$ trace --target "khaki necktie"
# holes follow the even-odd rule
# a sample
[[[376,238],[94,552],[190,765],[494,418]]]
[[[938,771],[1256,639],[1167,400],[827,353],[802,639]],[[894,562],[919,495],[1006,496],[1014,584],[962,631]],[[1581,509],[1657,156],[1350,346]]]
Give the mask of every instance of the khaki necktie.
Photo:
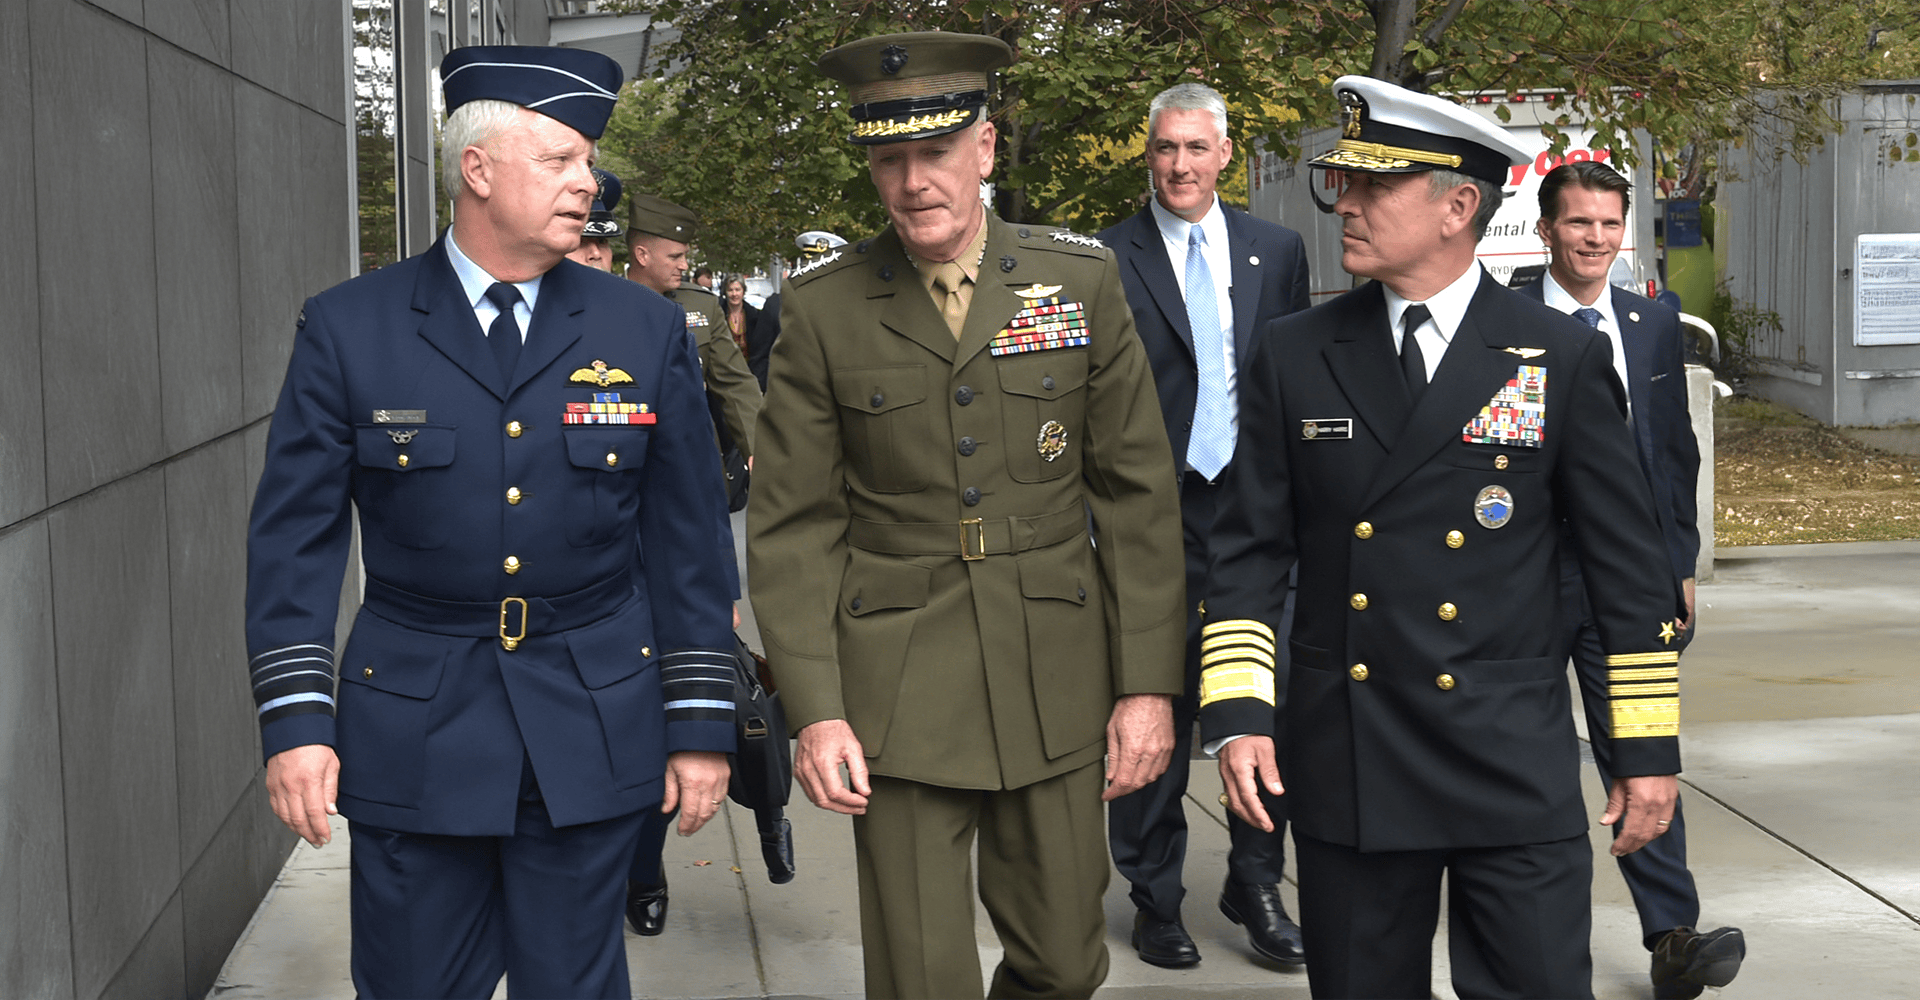
[[[941,314],[955,339],[960,338],[966,317],[968,303],[962,292],[965,276],[964,270],[956,261],[934,265],[933,284],[943,293],[940,305]]]

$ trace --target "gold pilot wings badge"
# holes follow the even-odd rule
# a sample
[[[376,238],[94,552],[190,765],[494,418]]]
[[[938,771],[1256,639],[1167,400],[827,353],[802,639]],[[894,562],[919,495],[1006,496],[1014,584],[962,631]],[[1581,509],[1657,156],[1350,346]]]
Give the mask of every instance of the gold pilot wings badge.
[[[1462,440],[1467,443],[1540,448],[1544,445],[1546,366],[1520,365],[1515,373],[1462,429]]]
[[[1507,347],[1502,349],[1509,353],[1517,355],[1523,359],[1531,360],[1540,356],[1547,352],[1541,348],[1519,347]]]
[[[634,379],[622,369],[608,366],[603,360],[596,359],[587,367],[575,369],[568,379],[568,383],[587,384],[603,387],[626,383],[633,383]]]

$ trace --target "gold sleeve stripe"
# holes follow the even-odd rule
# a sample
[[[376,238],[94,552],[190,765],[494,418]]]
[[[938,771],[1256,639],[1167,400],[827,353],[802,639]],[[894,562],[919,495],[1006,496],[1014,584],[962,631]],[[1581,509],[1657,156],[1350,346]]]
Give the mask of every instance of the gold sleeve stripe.
[[[1677,698],[1639,699],[1611,702],[1612,734],[1614,738],[1653,737],[1673,737],[1678,735],[1679,719],[1679,704]]]
[[[1241,698],[1256,698],[1269,705],[1274,704],[1275,696],[1274,674],[1271,669],[1254,664],[1244,662],[1237,665],[1212,667],[1203,670],[1200,688],[1200,703],[1203,708],[1215,702]]]
[[[1248,619],[1232,619],[1207,623],[1203,629],[1203,637],[1209,638],[1234,633],[1248,633],[1263,639],[1270,644],[1274,641],[1274,633],[1268,626],[1258,620]]]
[[[1210,652],[1202,654],[1202,670],[1216,665],[1240,662],[1258,664],[1270,670],[1273,659],[1270,652],[1255,652],[1243,646]]]
[[[1637,684],[1622,685],[1620,684],[1610,685],[1609,694],[1611,698],[1627,698],[1661,695],[1679,695],[1679,685],[1677,681],[1667,683]]]
[[[1640,667],[1678,663],[1680,654],[1676,651],[1615,654],[1607,656],[1607,664],[1609,668],[1626,667]]]
[[[1203,650],[1242,645],[1262,650],[1271,656],[1275,649],[1275,643],[1269,638],[1249,632],[1235,632],[1237,633],[1214,635],[1203,638],[1202,645]]]
[[[1678,666],[1633,668],[1621,669],[1610,669],[1608,673],[1610,682],[1615,683],[1658,680],[1672,680],[1678,678]]]

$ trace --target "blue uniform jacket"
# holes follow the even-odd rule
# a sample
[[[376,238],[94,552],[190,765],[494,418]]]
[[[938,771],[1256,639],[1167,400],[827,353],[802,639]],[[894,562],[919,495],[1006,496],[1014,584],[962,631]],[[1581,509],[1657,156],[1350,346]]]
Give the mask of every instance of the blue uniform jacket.
[[[659,801],[669,751],[732,749],[729,597],[730,526],[699,372],[678,307],[642,287],[565,260],[546,274],[515,373],[501,374],[441,241],[426,253],[331,288],[307,301],[272,425],[250,526],[246,637],[265,755],[308,744],[333,744],[342,762],[338,804],[349,819],[388,829],[452,835],[510,835],[528,761],[556,826],[621,816]],[[336,712],[331,645],[356,509],[367,592],[340,663]],[[594,404],[597,394],[617,395],[627,423],[563,423],[570,404]]]

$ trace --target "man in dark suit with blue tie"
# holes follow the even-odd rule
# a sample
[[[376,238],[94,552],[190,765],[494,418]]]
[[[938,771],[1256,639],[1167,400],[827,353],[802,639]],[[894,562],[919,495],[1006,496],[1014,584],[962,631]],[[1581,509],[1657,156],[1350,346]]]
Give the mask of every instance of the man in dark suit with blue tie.
[[[1565,163],[1549,172],[1540,185],[1538,232],[1552,254],[1548,274],[1519,291],[1600,330],[1613,342],[1613,368],[1627,390],[1630,422],[1677,587],[1683,594],[1687,617],[1677,624],[1683,640],[1691,637],[1699,534],[1696,521],[1696,487],[1700,456],[1689,415],[1679,316],[1671,307],[1607,284],[1607,274],[1622,245],[1632,185],[1604,162]],[[1668,832],[1638,851],[1616,858],[1641,918],[1645,945],[1653,954],[1652,979],[1659,1000],[1691,1000],[1706,986],[1724,986],[1736,975],[1746,948],[1741,930],[1731,927],[1696,933],[1701,903],[1687,863],[1684,816],[1677,798]],[[1613,778],[1605,657],[1577,558],[1563,537],[1562,615],[1583,697],[1595,763],[1604,785]]]
[[[1143,961],[1165,967],[1190,967],[1201,959],[1180,918],[1187,825],[1182,807],[1201,667],[1199,599],[1204,593],[1217,485],[1233,457],[1237,427],[1236,383],[1268,321],[1308,308],[1308,267],[1300,234],[1221,205],[1215,191],[1218,176],[1233,157],[1224,101],[1218,93],[1199,83],[1182,83],[1160,93],[1150,104],[1146,153],[1155,192],[1146,209],[1099,235],[1119,259],[1125,293],[1152,369],[1181,485],[1188,600],[1185,694],[1175,702],[1175,763],[1147,788],[1109,804],[1109,843],[1117,867],[1129,881],[1137,911],[1132,944]],[[1229,815],[1231,847],[1220,906],[1230,919],[1247,927],[1252,947],[1269,959],[1292,965],[1304,961],[1299,930],[1285,911],[1278,892],[1285,855],[1285,812],[1277,797],[1267,804],[1277,823],[1270,834]]]
[[[488,997],[505,974],[512,996],[629,997],[621,924],[622,888],[644,813],[679,807],[683,834],[698,829],[725,794],[733,745],[728,518],[698,368],[679,307],[634,284],[563,258],[579,244],[596,185],[589,167],[623,75],[615,62],[590,50],[472,46],[452,51],[440,67],[449,115],[442,142],[455,223],[427,252],[320,293],[304,304],[250,522],[247,634],[272,806],[281,820],[316,847],[329,841],[329,813],[351,820],[352,977],[360,997]],[[334,679],[334,623],[357,513],[366,594]]]

